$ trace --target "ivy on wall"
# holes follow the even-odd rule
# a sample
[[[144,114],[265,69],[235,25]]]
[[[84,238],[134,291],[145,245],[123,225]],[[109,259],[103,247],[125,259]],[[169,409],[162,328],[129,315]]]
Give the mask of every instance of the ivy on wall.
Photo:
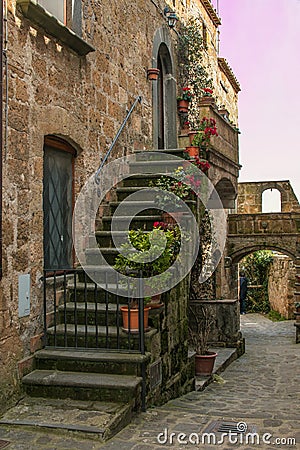
[[[199,128],[200,99],[203,95],[203,88],[212,88],[212,80],[203,62],[203,54],[204,48],[202,34],[202,22],[200,18],[190,18],[186,25],[182,24],[179,31],[177,53],[178,57],[179,79],[179,83],[181,90],[185,87],[191,87],[192,97],[190,106],[188,119],[194,129]]]

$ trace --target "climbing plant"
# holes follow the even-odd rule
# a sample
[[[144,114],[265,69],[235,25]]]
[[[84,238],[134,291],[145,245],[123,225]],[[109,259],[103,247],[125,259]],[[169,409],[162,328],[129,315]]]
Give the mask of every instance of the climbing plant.
[[[203,54],[204,48],[202,36],[202,23],[200,18],[190,18],[187,24],[182,24],[179,31],[177,52],[178,56],[179,78],[179,82],[181,90],[185,87],[189,86],[191,88],[192,96],[191,103],[189,109],[189,121],[194,129],[198,128],[197,125],[199,120],[199,101],[204,92],[204,88],[212,88],[212,80],[203,61]]]
[[[250,312],[257,312],[268,313],[270,310],[270,306],[268,296],[268,284],[269,272],[273,259],[272,252],[268,250],[260,250],[244,258],[241,263],[241,269],[244,270],[250,286],[252,285],[253,287],[248,288],[247,305],[247,310]]]

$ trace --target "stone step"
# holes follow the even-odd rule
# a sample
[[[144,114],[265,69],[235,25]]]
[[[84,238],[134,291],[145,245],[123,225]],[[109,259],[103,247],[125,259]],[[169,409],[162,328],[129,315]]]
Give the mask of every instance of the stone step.
[[[119,309],[122,306],[126,304],[125,301],[119,304],[119,308],[113,303],[97,303],[85,302],[79,303],[69,302],[64,305],[60,305],[58,309],[59,315],[59,323],[63,323],[65,319],[67,324],[78,324],[99,325],[103,326],[107,324],[113,326],[118,326],[122,323],[121,314]]]
[[[148,176],[148,174],[153,174],[157,173],[158,175],[169,173],[175,170],[179,167],[181,167],[186,160],[182,158],[181,159],[167,160],[152,160],[140,161],[142,160],[136,162],[130,163],[130,174],[143,174],[144,176]]]
[[[149,187],[145,186],[125,186],[127,187],[121,186],[123,187],[118,187],[116,190],[118,201],[122,201],[128,197],[128,195],[129,195],[139,190],[144,190],[143,196],[143,200],[145,201],[149,201],[153,200],[153,194],[150,190],[149,192]]]
[[[9,410],[1,417],[0,424],[16,427],[26,427],[27,433],[31,427],[33,434],[43,430],[47,435],[51,436],[51,433],[66,432],[69,434],[75,432],[79,438],[87,435],[87,433],[94,437],[98,442],[105,441],[116,434],[130,422],[134,414],[133,409],[135,401],[125,403],[94,401],[85,401],[66,399],[61,399],[34,397],[25,396],[18,404]]]
[[[120,327],[122,324],[122,313],[120,307],[128,305],[126,298],[120,298],[118,304],[114,303],[85,302],[79,303],[69,302],[64,305],[60,305],[58,308],[58,316],[57,323],[61,324],[65,322],[68,324],[89,325],[106,327],[106,325]],[[153,317],[156,310],[151,308],[149,312],[149,319],[150,325],[153,325]]]
[[[165,153],[170,155],[174,155],[179,157],[183,155],[184,153],[185,148],[176,148],[174,149],[160,149],[150,150],[150,152],[155,154],[156,153],[161,156],[162,153]],[[144,156],[146,153],[147,155],[147,151],[143,150],[135,150],[134,153],[136,156],[137,161],[140,158],[148,158],[148,155]]]
[[[161,215],[157,214],[158,215],[152,215],[146,216],[148,215],[135,216],[130,223],[130,227],[133,229],[142,229],[150,231],[153,229],[153,223],[157,221],[161,221]],[[122,231],[122,226],[125,230],[125,224],[128,223],[128,216],[120,216],[115,219],[117,223],[118,231]],[[111,229],[111,225],[112,217],[108,216],[104,216],[102,219],[103,230],[107,231]]]
[[[119,284],[117,289],[117,283],[103,283],[103,287],[100,285],[93,282],[89,282],[88,276],[86,282],[80,281],[76,283],[76,294],[75,291],[75,282],[68,282],[69,297],[69,301],[78,303],[85,302],[105,302],[106,298],[109,303],[116,303],[118,299],[119,303],[125,302],[125,300],[128,296],[128,289]],[[118,292],[118,296],[110,291],[115,290]],[[106,285],[109,291],[105,289]]]
[[[84,348],[91,349],[95,348],[102,349],[115,349],[134,350],[139,351],[139,337],[138,333],[126,333],[121,327],[111,326],[99,326],[78,324],[77,326],[74,324],[58,324],[47,329],[47,346],[59,348]],[[145,332],[145,342],[146,350],[150,352],[151,339],[157,332],[157,330],[152,328]]]
[[[123,187],[144,187],[148,189],[149,189],[149,186],[150,182],[154,182],[156,180],[161,177],[162,173],[158,172],[156,173],[143,174],[139,173],[132,173],[132,175],[123,180]]]
[[[110,265],[114,265],[116,257],[119,253],[117,249],[113,247],[101,247],[101,253],[105,259]],[[99,261],[99,248],[89,248],[85,250],[86,257],[86,261],[88,265],[96,265]]]
[[[112,214],[114,213],[118,206],[122,203],[122,207],[126,207],[126,213],[130,213],[131,210],[133,216],[134,214],[135,216],[137,208],[141,206],[141,204],[140,200],[134,201],[128,201],[124,200],[123,202],[118,201],[112,202],[110,202],[110,206]],[[145,215],[145,211],[147,211],[147,214],[152,215],[156,215],[158,211],[158,208],[157,203],[155,200],[149,201],[150,200],[144,201],[143,199],[142,203],[142,207],[146,208],[137,215]]]
[[[75,400],[98,401],[108,401],[124,403],[129,402],[140,397],[140,386],[142,381],[141,377],[125,375],[91,373],[66,371],[46,370],[35,370],[22,378],[22,382],[27,394],[33,397],[46,397],[63,399],[70,398]]]
[[[50,370],[76,372],[83,372],[109,374],[107,373],[141,376],[141,365],[150,361],[150,353],[143,355],[139,353],[113,352],[90,351],[68,350],[43,349],[35,353],[35,359],[36,369],[41,370]]]

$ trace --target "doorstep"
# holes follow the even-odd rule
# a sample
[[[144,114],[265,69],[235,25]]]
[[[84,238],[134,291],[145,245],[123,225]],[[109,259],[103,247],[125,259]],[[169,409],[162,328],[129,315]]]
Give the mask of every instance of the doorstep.
[[[232,362],[238,358],[238,348],[223,348],[217,347],[219,348],[210,348],[210,351],[216,352],[218,356],[216,358],[214,368],[212,375],[208,376],[195,376],[195,390],[200,391],[204,390],[208,385],[214,381],[214,375],[218,375],[226,369]]]
[[[54,430],[52,432],[76,432],[88,434],[94,439],[98,439],[102,442],[110,438],[122,429],[131,421],[133,414],[133,406],[129,403],[118,403],[94,401],[95,402],[66,399],[61,400],[57,399],[24,397],[17,405],[6,412],[0,419],[0,425],[20,426],[30,427],[34,429]]]

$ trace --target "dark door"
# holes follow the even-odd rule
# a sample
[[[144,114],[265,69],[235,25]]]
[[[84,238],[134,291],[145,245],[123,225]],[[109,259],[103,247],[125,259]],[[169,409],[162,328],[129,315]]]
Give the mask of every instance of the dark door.
[[[161,59],[159,54],[157,66],[160,71],[157,85],[158,93],[157,91],[158,107],[158,148],[160,149],[164,149],[165,147],[165,142],[164,135],[165,131],[164,126],[165,119],[164,114],[164,78],[163,67]]]
[[[54,148],[45,143],[44,150],[43,206],[44,218],[44,269],[63,269],[72,267],[73,260],[72,253],[72,221],[73,199],[73,154],[69,152]]]

